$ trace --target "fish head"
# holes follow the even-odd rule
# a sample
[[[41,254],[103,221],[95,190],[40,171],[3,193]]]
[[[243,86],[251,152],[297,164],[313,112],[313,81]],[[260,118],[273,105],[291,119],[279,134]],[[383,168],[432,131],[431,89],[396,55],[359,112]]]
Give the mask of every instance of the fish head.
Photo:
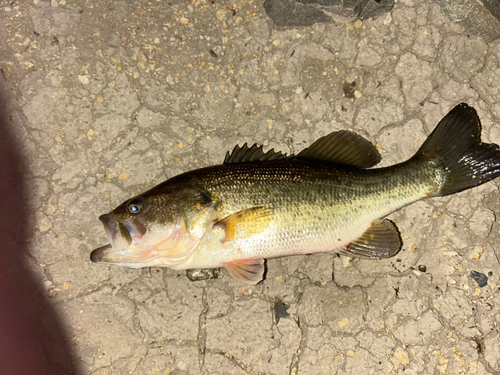
[[[214,209],[214,203],[207,194],[194,189],[164,189],[160,191],[152,191],[135,197],[124,202],[108,214],[101,215],[99,219],[103,224],[110,243],[93,251],[90,256],[92,261],[96,263],[107,263],[135,268],[150,267],[174,267],[182,263],[193,251],[204,237],[207,231],[213,224],[217,215]]]

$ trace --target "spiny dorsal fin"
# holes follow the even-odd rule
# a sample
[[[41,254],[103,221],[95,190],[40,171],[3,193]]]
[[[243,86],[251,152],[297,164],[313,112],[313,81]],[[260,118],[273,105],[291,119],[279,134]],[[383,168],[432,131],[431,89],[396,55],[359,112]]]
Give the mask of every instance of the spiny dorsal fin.
[[[320,161],[343,166],[347,166],[359,168],[369,168],[380,162],[381,158],[379,153],[374,145],[369,141],[357,134],[343,130],[342,131],[334,132],[319,139],[309,147],[303,150],[298,154],[294,158],[312,161]]]
[[[241,147],[236,145],[231,153],[227,152],[223,164],[240,163],[271,160],[284,159],[288,156],[287,155],[280,152],[277,152],[272,149],[265,153],[263,152],[262,147],[255,144],[251,147],[248,147],[246,143]]]
[[[378,259],[389,258],[397,254],[400,249],[402,244],[398,229],[397,228],[394,223],[387,219],[374,221],[370,227],[362,236],[357,239],[349,246],[345,249],[339,251],[340,254],[353,257],[368,259]]]

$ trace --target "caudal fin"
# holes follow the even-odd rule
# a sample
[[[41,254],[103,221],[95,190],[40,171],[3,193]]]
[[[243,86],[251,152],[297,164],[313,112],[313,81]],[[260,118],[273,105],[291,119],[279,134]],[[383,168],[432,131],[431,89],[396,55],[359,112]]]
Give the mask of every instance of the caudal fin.
[[[442,171],[442,179],[439,190],[433,195],[438,196],[443,196],[459,192],[466,189],[474,187],[489,181],[500,175],[500,152],[498,144],[481,143],[481,123],[475,109],[462,102],[451,110],[440,122],[413,158],[423,160],[432,160],[436,167]]]

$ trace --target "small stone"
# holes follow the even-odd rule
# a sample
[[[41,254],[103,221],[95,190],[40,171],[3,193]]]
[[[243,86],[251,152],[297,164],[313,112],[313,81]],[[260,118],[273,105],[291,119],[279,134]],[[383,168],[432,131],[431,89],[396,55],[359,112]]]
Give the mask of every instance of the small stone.
[[[144,62],[144,63],[148,61],[146,54],[142,51],[140,51],[137,56],[137,59],[142,62]]]
[[[56,197],[54,196],[52,197],[51,197],[47,203],[44,208],[44,212],[48,215],[52,215],[57,211],[58,207],[58,202]]]
[[[495,220],[495,216],[492,211],[484,207],[480,207],[475,212],[470,220],[469,226],[472,231],[477,235],[481,237],[487,237],[491,230],[493,224]]]
[[[390,12],[388,14],[387,12],[385,19],[384,18],[383,24],[388,27],[391,24],[392,20],[392,16]]]
[[[278,39],[280,38],[276,39],[273,41],[273,45],[278,46],[280,43],[280,39]]]
[[[354,27],[358,29],[362,27],[363,22],[361,20],[357,20],[354,24]]]
[[[50,280],[46,280],[44,283],[44,287],[46,291],[49,291],[51,288],[52,290],[53,284]]]
[[[408,354],[404,349],[399,346],[398,346],[395,351],[394,354],[394,358],[404,365],[404,366],[408,366],[409,364],[409,358]]]
[[[343,319],[338,323],[340,327],[343,327],[349,324],[349,319],[345,318]]]
[[[64,290],[68,290],[70,287],[68,283],[64,282],[62,288]]]
[[[351,266],[352,260],[352,258],[346,256],[340,255],[341,262],[343,267],[346,268],[350,266]]]
[[[471,270],[470,276],[473,280],[477,281],[476,282],[480,288],[485,287],[488,283],[488,276],[485,274],[473,270],[472,272]]]
[[[37,226],[40,232],[44,233],[48,231],[51,227],[52,229],[52,224],[51,222],[46,215],[42,213],[38,213],[37,216]]]
[[[362,93],[360,91],[356,90],[354,93],[354,96],[359,99],[360,98],[362,97]]]
[[[346,356],[352,358],[356,358],[356,353],[352,350],[347,350],[346,352]]]
[[[103,103],[104,101],[104,97],[101,95],[97,96],[97,99],[96,99],[98,103]]]
[[[225,9],[221,9],[217,11],[216,15],[218,20],[221,21],[224,19],[227,13],[227,11]]]
[[[180,19],[180,23],[186,25],[190,22],[190,20],[184,17],[181,17]]]
[[[185,362],[181,360],[177,363],[177,367],[181,370],[185,371],[187,370],[187,366]]]
[[[78,79],[82,84],[86,85],[90,83],[90,81],[88,75],[78,75]]]
[[[127,171],[120,176],[120,180],[124,181],[128,179],[130,175],[128,171]]]
[[[91,129],[87,132],[87,136],[90,137],[91,137],[95,134],[93,129]]]
[[[96,360],[92,357],[85,357],[84,356],[83,361],[86,364],[84,365],[90,366],[94,365],[95,361]]]

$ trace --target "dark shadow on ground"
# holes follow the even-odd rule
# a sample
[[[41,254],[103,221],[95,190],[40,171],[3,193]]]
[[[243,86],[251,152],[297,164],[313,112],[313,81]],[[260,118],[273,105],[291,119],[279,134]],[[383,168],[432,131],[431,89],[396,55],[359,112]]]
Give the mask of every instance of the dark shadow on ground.
[[[28,223],[27,190],[22,176],[25,176],[27,161],[22,159],[21,146],[13,133],[12,108],[9,104],[10,92],[0,73],[0,284],[0,373],[12,375],[65,374],[78,374],[70,341],[57,314],[47,299],[42,287],[41,282],[37,282],[27,265],[29,257],[27,240],[29,235]]]

